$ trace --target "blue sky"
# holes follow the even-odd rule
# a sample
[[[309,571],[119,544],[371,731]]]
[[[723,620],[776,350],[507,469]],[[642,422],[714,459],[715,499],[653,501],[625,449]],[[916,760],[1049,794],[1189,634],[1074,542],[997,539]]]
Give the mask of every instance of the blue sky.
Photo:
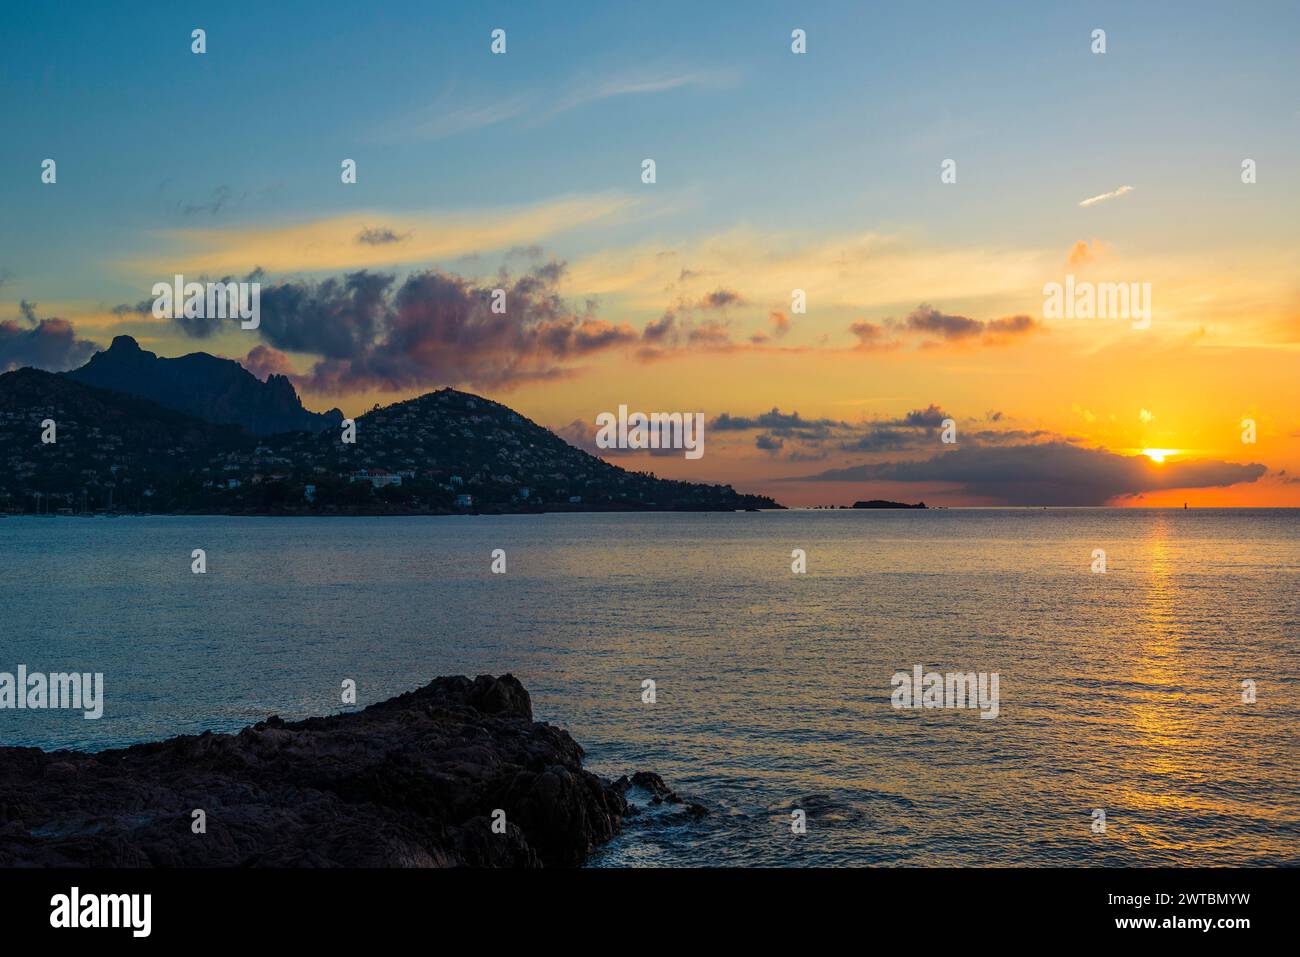
[[[1044,216],[1063,190],[1088,196],[1136,179],[1141,194],[1112,213],[1137,241],[1194,246],[1198,217],[1230,229],[1218,216],[1229,188],[1212,174],[1216,163],[1236,165],[1243,141],[1272,160],[1266,176],[1299,160],[1300,94],[1292,57],[1299,18],[1295,4],[1252,4],[1247,12],[1227,4],[815,4],[614,4],[554,5],[426,4],[135,5],[129,13],[79,4],[38,4],[7,11],[0,47],[6,141],[0,164],[0,194],[8,227],[0,241],[0,265],[32,299],[129,298],[135,287],[100,264],[112,254],[149,245],[152,230],[302,219],[360,209],[476,209],[592,192],[635,190],[642,157],[658,162],[657,205],[607,235],[596,229],[566,240],[566,253],[642,236],[690,234],[733,224],[797,231],[901,230],[957,242],[1052,241],[1074,209]],[[958,207],[936,187],[936,163],[955,156],[964,190]],[[1277,227],[1293,202],[1265,204],[1248,228]],[[346,156],[360,163],[358,188],[340,189],[337,164]],[[41,189],[38,162],[49,155],[60,162],[57,190]],[[795,25],[809,31],[809,55],[790,56],[788,34]],[[1090,54],[1087,35],[1098,25],[1109,32],[1106,57]],[[192,55],[188,32],[197,25],[208,31],[208,54]],[[489,32],[507,29],[507,55],[488,56]],[[1177,203],[1184,216],[1151,215]]]

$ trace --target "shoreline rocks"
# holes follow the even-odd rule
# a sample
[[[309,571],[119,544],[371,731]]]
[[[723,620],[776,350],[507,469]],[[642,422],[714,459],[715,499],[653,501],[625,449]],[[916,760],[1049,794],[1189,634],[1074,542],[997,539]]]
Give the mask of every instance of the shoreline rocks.
[[[421,688],[359,711],[292,722],[273,717],[233,734],[201,734],[95,753],[0,747],[0,866],[179,867],[498,867],[576,866],[621,830],[623,819],[635,812],[624,797],[627,778],[613,785],[582,768],[583,750],[564,730],[533,720],[529,693],[515,677],[442,677]],[[666,801],[677,798],[657,776],[640,772],[632,779]],[[493,812],[505,811],[505,833],[493,833]],[[204,812],[206,833],[193,833],[196,809]]]

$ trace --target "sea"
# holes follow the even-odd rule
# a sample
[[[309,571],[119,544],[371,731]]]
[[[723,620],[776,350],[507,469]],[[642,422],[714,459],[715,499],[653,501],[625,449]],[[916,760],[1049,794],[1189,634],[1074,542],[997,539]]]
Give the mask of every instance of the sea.
[[[360,707],[449,674],[515,674],[531,692],[535,717],[568,730],[587,752],[587,767],[606,778],[648,769],[709,813],[692,818],[675,805],[648,806],[589,866],[1273,866],[1300,865],[1300,509],[1056,509],[1049,508],[338,518],[148,517],[0,518],[0,672],[102,672],[104,717],[88,721],[77,711],[0,710],[0,744],[92,751],[204,730],[232,731],[276,713],[287,719],[342,711],[341,682],[355,680]],[[917,673],[996,679],[996,709],[941,694],[903,699]],[[205,552],[206,573],[193,573],[195,549]]]

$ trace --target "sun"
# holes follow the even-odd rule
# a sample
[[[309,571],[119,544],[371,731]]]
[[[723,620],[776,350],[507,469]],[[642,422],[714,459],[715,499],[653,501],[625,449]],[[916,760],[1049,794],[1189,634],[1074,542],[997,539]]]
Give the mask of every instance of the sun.
[[[1180,450],[1176,449],[1154,448],[1141,449],[1141,453],[1149,458],[1154,462],[1162,464],[1165,462],[1167,456],[1178,454]]]

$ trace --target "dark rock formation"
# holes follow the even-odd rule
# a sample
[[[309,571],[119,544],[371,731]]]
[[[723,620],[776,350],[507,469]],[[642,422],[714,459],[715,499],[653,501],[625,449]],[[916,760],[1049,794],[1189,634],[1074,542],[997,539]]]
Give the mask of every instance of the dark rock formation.
[[[868,500],[864,501],[856,501],[851,508],[858,509],[926,509],[927,507],[924,502],[919,503],[914,505],[905,503],[901,503],[884,500]]]
[[[274,717],[234,734],[203,734],[97,753],[48,752],[32,748],[0,748],[0,866],[510,866],[577,865],[618,831],[629,808],[622,791],[582,768],[583,749],[563,730],[532,720],[530,696],[517,679],[507,676],[449,677],[358,712],[289,723]],[[497,808],[506,811],[506,834],[492,833],[492,814]],[[206,813],[206,834],[192,833],[193,810]],[[673,793],[655,775],[660,795]]]
[[[696,803],[684,801],[678,794],[667,785],[659,775],[652,772],[638,771],[629,778],[625,774],[611,785],[611,789],[623,798],[631,789],[639,789],[648,795],[648,802],[651,806],[668,805],[680,806],[687,816],[698,819],[707,815],[709,810]],[[633,814],[638,812],[637,806],[629,802],[628,813]]]
[[[142,397],[211,423],[238,425],[259,436],[292,431],[318,432],[341,425],[343,415],[337,408],[321,414],[305,410],[291,382],[285,376],[272,374],[264,383],[237,362],[199,352],[176,358],[163,358],[143,349],[129,336],[116,336],[109,349],[95,354],[85,366],[64,375],[83,384]]]

